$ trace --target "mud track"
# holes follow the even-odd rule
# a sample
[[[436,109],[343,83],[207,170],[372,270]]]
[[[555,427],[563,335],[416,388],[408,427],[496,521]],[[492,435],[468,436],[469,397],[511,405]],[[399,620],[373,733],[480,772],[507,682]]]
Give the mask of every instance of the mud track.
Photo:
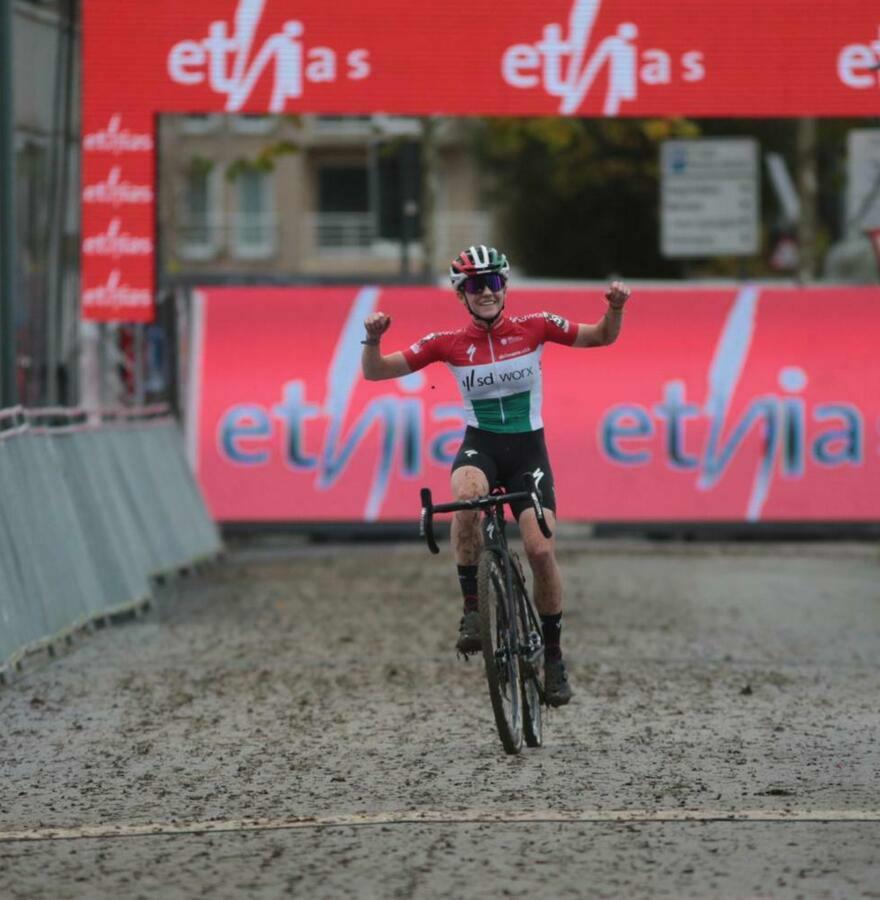
[[[459,613],[448,548],[436,559],[418,545],[309,546],[273,537],[233,548],[225,564],[167,590],[149,617],[84,638],[63,658],[33,667],[0,694],[0,896],[17,898],[314,897],[880,897],[880,553],[869,544],[718,545],[562,540],[560,554],[567,590],[564,641],[576,695],[571,707],[548,715],[545,748],[505,757],[495,733],[479,660],[461,663],[451,650]]]

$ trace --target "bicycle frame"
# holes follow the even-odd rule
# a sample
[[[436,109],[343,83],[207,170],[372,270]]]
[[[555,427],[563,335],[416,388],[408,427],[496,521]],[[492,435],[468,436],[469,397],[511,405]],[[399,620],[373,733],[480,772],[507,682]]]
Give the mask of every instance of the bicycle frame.
[[[509,605],[508,616],[517,632],[526,624],[517,622],[514,583],[515,576],[519,590],[526,599],[530,618],[534,618],[533,603],[528,593],[518,560],[513,557],[507,544],[505,530],[506,524],[503,511],[504,505],[523,499],[529,500],[536,515],[539,528],[545,537],[550,538],[552,534],[546,520],[540,491],[531,475],[526,475],[527,490],[522,492],[492,494],[486,496],[444,504],[433,504],[431,492],[427,487],[421,490],[422,509],[420,519],[420,534],[425,540],[433,554],[439,553],[433,530],[433,514],[463,511],[478,511],[484,513],[481,524],[484,548],[504,558],[505,586]],[[523,640],[519,652],[524,663],[533,669],[543,649],[543,643],[539,641],[537,647],[531,645],[530,634],[516,635]],[[532,625],[539,629],[539,623],[537,619]]]

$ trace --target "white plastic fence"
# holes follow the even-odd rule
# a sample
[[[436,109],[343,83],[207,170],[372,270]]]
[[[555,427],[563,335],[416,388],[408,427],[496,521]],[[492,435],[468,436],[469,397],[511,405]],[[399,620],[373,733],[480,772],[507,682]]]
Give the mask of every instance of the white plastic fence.
[[[138,606],[151,596],[152,580],[216,556],[221,550],[220,538],[187,463],[178,426],[163,407],[103,412],[98,415],[67,409],[27,410],[19,407],[0,411],[0,672],[26,652],[97,619]]]

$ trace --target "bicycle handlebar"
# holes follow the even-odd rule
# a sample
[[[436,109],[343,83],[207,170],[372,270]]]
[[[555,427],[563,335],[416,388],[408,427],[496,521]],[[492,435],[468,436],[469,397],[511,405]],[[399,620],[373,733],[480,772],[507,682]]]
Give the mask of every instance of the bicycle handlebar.
[[[529,500],[536,514],[537,521],[542,534],[549,539],[552,534],[545,517],[541,493],[531,474],[526,474],[527,491],[490,495],[444,504],[433,504],[431,491],[428,487],[421,490],[420,536],[424,538],[432,554],[440,553],[433,532],[433,517],[435,513],[445,513],[468,510],[477,510],[500,506],[521,500]]]

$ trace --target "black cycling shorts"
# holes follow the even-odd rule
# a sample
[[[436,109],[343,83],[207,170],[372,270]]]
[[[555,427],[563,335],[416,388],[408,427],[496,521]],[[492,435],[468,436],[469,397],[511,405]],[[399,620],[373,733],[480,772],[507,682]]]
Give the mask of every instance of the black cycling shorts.
[[[530,432],[496,433],[468,426],[461,446],[452,465],[452,472],[463,466],[473,466],[481,470],[487,478],[490,491],[500,486],[510,493],[527,490],[523,474],[532,473],[541,492],[543,505],[556,513],[556,505],[553,476],[542,429]],[[531,505],[527,500],[511,503],[512,512],[518,521],[521,512]]]

